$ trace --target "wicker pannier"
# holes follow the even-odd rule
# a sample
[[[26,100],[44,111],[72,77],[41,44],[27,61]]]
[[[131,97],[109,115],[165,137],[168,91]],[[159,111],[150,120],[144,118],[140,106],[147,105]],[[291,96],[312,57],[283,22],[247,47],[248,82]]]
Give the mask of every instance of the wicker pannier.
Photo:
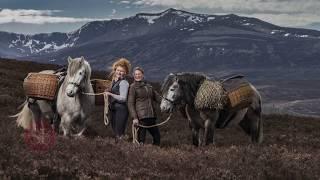
[[[248,85],[243,85],[232,91],[228,93],[229,101],[231,108],[236,109],[236,110],[241,109],[247,107],[252,103],[253,89],[247,84]]]
[[[232,76],[223,81],[223,88],[225,89],[228,99],[228,105],[231,110],[236,111],[247,107],[252,103],[253,99],[254,91],[249,82],[241,75],[235,75],[237,76]]]
[[[110,80],[94,79],[90,81],[92,82],[91,83],[93,87],[94,91],[94,93],[101,93],[106,91],[106,90],[108,91],[111,87],[111,82]],[[97,95],[99,96],[95,96],[95,104],[98,105],[104,105],[104,99],[103,95]]]
[[[58,87],[59,76],[54,74],[49,74],[33,73],[29,73],[27,77],[24,79],[23,86],[26,96],[31,97],[37,99],[54,100]]]

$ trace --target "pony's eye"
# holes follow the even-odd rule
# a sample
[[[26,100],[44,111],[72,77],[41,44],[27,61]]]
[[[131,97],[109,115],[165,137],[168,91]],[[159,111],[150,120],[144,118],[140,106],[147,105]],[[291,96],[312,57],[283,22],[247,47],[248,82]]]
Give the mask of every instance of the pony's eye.
[[[80,72],[79,71],[79,75],[82,75],[84,73]]]

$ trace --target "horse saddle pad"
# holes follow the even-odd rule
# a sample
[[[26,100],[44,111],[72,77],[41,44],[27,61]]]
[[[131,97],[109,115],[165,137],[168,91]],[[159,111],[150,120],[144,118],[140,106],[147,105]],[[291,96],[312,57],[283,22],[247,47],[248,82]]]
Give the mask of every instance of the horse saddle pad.
[[[254,91],[253,89],[247,80],[241,75],[236,75],[222,80],[222,85],[227,95],[228,103],[229,107],[233,110],[238,110],[247,107],[252,103]]]

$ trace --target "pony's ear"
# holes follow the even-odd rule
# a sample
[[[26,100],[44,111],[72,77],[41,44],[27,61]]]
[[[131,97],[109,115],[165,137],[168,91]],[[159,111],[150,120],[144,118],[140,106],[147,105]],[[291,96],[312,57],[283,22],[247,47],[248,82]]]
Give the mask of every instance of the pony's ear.
[[[68,57],[68,63],[70,64],[72,60],[72,59],[69,55]]]
[[[168,77],[173,80],[176,81],[177,79],[177,78],[176,74],[172,73],[170,73]]]
[[[178,82],[179,80],[177,76],[174,76],[174,81]]]
[[[83,64],[84,60],[85,60],[83,56],[81,56],[80,59],[80,63]]]
[[[177,74],[173,74],[173,80],[179,83],[181,80],[180,80],[178,75]]]

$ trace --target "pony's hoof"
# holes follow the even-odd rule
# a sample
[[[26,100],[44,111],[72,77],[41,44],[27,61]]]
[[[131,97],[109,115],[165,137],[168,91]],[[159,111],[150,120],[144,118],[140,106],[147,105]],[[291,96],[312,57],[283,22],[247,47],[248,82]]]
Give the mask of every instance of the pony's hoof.
[[[81,140],[82,139],[86,139],[86,137],[82,135],[73,135],[72,137],[75,139]]]

